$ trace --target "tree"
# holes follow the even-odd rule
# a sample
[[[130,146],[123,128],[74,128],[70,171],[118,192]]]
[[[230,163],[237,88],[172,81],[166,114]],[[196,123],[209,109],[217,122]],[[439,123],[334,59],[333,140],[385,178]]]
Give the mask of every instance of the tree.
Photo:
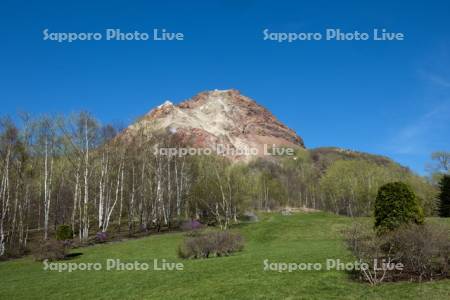
[[[430,178],[431,182],[435,184],[439,183],[441,179],[444,174],[450,174],[450,152],[442,151],[437,151],[432,153],[431,157],[433,161],[433,163],[426,166],[430,174]]]
[[[25,144],[20,134],[19,130],[9,118],[0,119],[0,256],[10,253],[16,253],[21,252],[25,249],[27,241],[29,220],[28,216],[28,212],[30,208],[30,161]]]
[[[379,232],[389,231],[395,229],[404,224],[411,223],[422,224],[424,221],[424,215],[419,203],[419,199],[408,185],[402,182],[393,182],[382,185],[378,191],[375,203],[375,226]]]
[[[338,160],[331,164],[324,175],[320,180],[321,188],[327,199],[325,208],[346,215],[353,216],[370,215],[373,210],[373,206],[375,201],[377,191],[379,187],[387,182],[394,172],[390,172],[387,168],[379,166],[374,163],[362,160]]]
[[[127,219],[129,235],[139,231],[163,230],[180,223],[185,219],[200,218],[225,229],[231,224],[238,221],[238,216],[248,210],[258,209],[271,210],[286,206],[316,208],[354,216],[371,214],[379,186],[392,181],[407,182],[422,201],[426,214],[431,214],[435,208],[437,189],[426,180],[385,159],[377,160],[337,157],[322,165],[308,150],[297,150],[292,156],[257,159],[249,163],[233,162],[222,156],[206,155],[201,157],[192,155],[182,156],[166,152],[155,151],[155,147],[168,149],[189,147],[184,138],[170,132],[154,130],[151,124],[119,135],[119,130],[110,125],[103,126],[88,113],[83,112],[66,117],[51,118],[44,116],[35,118],[25,114],[21,115],[20,124],[15,124],[10,118],[0,118],[0,255],[21,255],[26,248],[29,232],[41,232],[43,238],[53,238],[51,223],[55,232],[61,224],[67,224],[82,242],[86,242],[93,231],[121,231],[122,217]],[[446,165],[445,155],[441,154],[439,161]]]
[[[450,217],[450,175],[444,175],[441,179],[439,184],[440,190],[439,199],[440,203],[439,210],[439,215],[442,217]]]
[[[78,212],[79,234],[80,240],[85,241],[88,239],[90,224],[89,210],[92,198],[89,193],[92,188],[93,181],[91,177],[95,164],[92,158],[92,150],[99,146],[99,133],[97,121],[87,112],[83,112],[74,115],[66,121],[61,120],[60,124],[60,128],[63,134],[65,149],[64,153],[70,157],[74,168],[74,185],[72,219],[72,228],[75,229],[75,220],[77,208]]]
[[[56,138],[54,121],[49,117],[42,117],[36,121],[35,125],[37,142],[35,144],[36,152],[43,161],[42,173],[43,171],[42,182],[43,188],[44,226],[44,239],[48,239],[48,230],[50,211],[53,188],[53,176]]]
[[[448,173],[450,170],[450,152],[442,151],[439,151],[432,153],[432,159],[437,162],[435,168],[439,171],[444,173]]]

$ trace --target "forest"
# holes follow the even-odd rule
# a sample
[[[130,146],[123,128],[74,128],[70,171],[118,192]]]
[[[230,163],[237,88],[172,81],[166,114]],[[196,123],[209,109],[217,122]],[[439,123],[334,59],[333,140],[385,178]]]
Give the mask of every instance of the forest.
[[[16,256],[26,252],[31,234],[45,240],[53,236],[58,226],[63,224],[71,226],[74,237],[83,243],[100,232],[153,232],[178,227],[182,221],[193,219],[225,229],[237,221],[243,214],[253,211],[270,211],[285,207],[311,208],[349,216],[368,216],[372,214],[375,198],[379,187],[387,182],[402,181],[409,184],[420,199],[426,216],[436,214],[436,186],[432,180],[417,175],[387,158],[335,148],[297,149],[293,155],[266,159],[259,158],[247,163],[233,162],[225,157],[211,155],[189,156],[164,155],[154,151],[154,147],[185,147],[173,136],[160,132],[142,131],[127,137],[119,126],[103,125],[89,113],[81,112],[67,116],[46,116],[32,117],[25,113],[16,118],[2,117],[0,125],[0,256]]]

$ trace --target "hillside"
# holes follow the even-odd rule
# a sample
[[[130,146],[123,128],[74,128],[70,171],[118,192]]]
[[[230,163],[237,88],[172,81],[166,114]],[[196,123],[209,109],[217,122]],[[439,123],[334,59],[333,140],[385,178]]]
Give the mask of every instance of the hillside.
[[[254,100],[241,94],[238,90],[231,89],[229,90],[215,90],[202,92],[195,96],[176,105],[168,100],[151,110],[136,122],[130,125],[119,135],[119,139],[129,139],[141,132],[145,134],[157,134],[170,136],[181,145],[198,148],[208,148],[216,150],[219,145],[233,149],[257,149],[256,157],[269,158],[263,154],[265,145],[269,150],[272,146],[291,147],[295,149],[306,149],[303,139],[297,133],[281,122],[269,111]],[[332,163],[338,160],[363,160],[375,163],[381,166],[395,165],[408,171],[387,157],[335,147],[320,147],[308,150],[314,162],[321,171],[325,171]],[[233,160],[251,160],[256,156],[249,152],[249,155],[227,155]]]
[[[35,299],[37,294],[42,299],[214,299],[343,299],[390,299],[448,299],[450,294],[450,281],[446,280],[421,284],[405,282],[386,284],[376,287],[354,281],[345,271],[300,271],[288,272],[264,271],[264,260],[268,259],[270,262],[321,263],[334,258],[347,262],[354,260],[345,248],[341,238],[340,232],[352,219],[324,213],[298,214],[283,216],[277,213],[262,215],[259,223],[243,224],[233,229],[240,231],[246,239],[246,245],[243,251],[228,257],[184,261],[176,257],[176,249],[182,238],[182,233],[158,235],[136,240],[98,245],[92,247],[73,249],[73,253],[83,253],[67,262],[99,262],[104,263],[107,258],[118,259],[124,262],[131,262],[135,261],[152,263],[154,258],[171,262],[184,262],[184,271],[79,271],[59,273],[55,271],[43,271],[43,264],[34,261],[29,257],[23,259],[0,263],[0,287],[2,299]]]
[[[390,166],[394,166],[405,171],[405,172],[409,172],[408,168],[402,166],[396,162],[389,158],[385,156],[378,155],[357,151],[335,147],[320,147],[318,148],[308,149],[313,161],[321,171],[325,171],[330,165],[336,161],[341,160],[362,160],[373,163],[380,166],[385,167]]]

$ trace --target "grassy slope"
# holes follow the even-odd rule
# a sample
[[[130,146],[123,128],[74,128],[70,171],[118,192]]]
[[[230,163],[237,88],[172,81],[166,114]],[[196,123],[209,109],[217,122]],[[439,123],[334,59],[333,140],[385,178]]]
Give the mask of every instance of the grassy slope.
[[[177,299],[364,299],[450,299],[450,280],[422,284],[414,283],[403,283],[387,284],[373,288],[366,284],[351,281],[345,272],[337,271],[298,271],[291,273],[263,272],[263,262],[266,258],[274,262],[317,262],[324,263],[327,258],[339,258],[343,260],[351,261],[351,257],[344,247],[339,235],[339,230],[351,221],[350,219],[322,213],[300,214],[285,217],[273,214],[265,215],[262,222],[239,226],[247,241],[245,250],[231,257],[184,261],[185,271],[80,271],[69,273],[46,272],[42,270],[42,264],[27,258],[8,262],[0,263],[0,299]],[[176,248],[182,238],[181,234],[168,234],[124,242],[100,245],[81,249],[83,255],[71,260],[75,262],[105,262],[105,258],[118,258],[124,261],[138,261],[151,263],[154,258],[164,258],[170,261],[181,261],[176,256]]]

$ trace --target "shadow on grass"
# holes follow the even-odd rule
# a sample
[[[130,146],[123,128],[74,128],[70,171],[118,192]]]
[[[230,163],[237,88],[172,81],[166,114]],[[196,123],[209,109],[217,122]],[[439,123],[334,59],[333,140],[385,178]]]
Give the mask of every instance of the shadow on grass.
[[[230,228],[235,229],[244,228],[250,225],[252,225],[258,223],[257,221],[243,221],[245,222],[241,222],[237,224],[232,224],[230,227]]]
[[[74,253],[71,253],[66,255],[65,258],[67,260],[69,260],[77,257],[82,255],[84,253],[78,252]]]

